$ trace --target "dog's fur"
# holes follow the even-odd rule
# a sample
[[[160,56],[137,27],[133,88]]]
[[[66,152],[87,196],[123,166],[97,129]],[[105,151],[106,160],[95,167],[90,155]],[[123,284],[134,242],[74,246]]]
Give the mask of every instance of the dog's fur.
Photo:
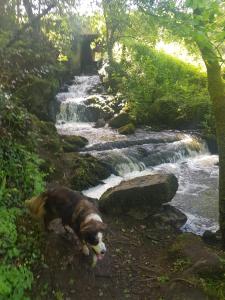
[[[98,210],[92,199],[85,196],[79,192],[63,187],[55,187],[57,188],[50,189],[37,196],[25,201],[25,204],[33,217],[44,221],[45,228],[48,229],[49,223],[56,218],[61,218],[64,228],[70,227],[76,234],[80,240],[83,246],[83,252],[85,255],[89,255],[89,250],[88,246],[92,248],[95,254],[94,256],[94,260],[101,259],[106,250],[105,245],[102,240],[102,234],[106,227],[101,218]]]

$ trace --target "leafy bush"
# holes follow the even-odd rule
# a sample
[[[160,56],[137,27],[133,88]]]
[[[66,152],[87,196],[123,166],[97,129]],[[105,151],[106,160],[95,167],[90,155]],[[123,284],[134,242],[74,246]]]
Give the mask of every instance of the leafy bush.
[[[114,82],[119,90],[124,94],[128,100],[128,108],[135,117],[139,123],[149,124],[155,126],[160,126],[170,128],[195,128],[213,126],[213,122],[212,111],[207,88],[206,74],[202,73],[195,67],[161,52],[156,51],[143,44],[132,43],[128,45],[127,60],[123,61],[119,64],[115,63],[113,77]]]
[[[29,128],[30,122],[30,117],[27,111],[11,101],[10,97],[4,93],[3,93],[0,88],[0,121],[1,119],[0,126],[0,130],[2,130],[8,138],[13,138],[15,137],[18,141],[20,138],[24,138],[27,134]]]
[[[24,294],[24,290],[30,288],[33,280],[33,275],[26,267],[20,266],[14,266],[4,265],[4,264],[0,266],[0,299],[3,300],[9,299],[12,300],[24,300],[28,299]]]
[[[29,152],[25,149],[25,147],[16,143],[11,140],[0,140],[0,163],[1,167],[0,174],[0,205],[4,205],[7,207],[18,206],[20,201],[29,197],[34,194],[38,194],[43,190],[44,186],[44,174],[40,173],[39,168],[41,161],[36,155]]]
[[[33,276],[27,265],[28,264],[21,255],[27,248],[22,249],[19,240],[19,236],[17,230],[17,225],[16,223],[19,216],[22,215],[22,211],[18,209],[7,209],[3,207],[0,207],[0,299],[20,300],[27,299],[25,296],[25,291],[30,288],[33,280]],[[28,246],[33,242],[31,238],[27,239],[26,245]],[[26,253],[26,260],[30,259],[30,254]],[[20,231],[20,240],[23,235]]]
[[[0,254],[5,256],[4,257],[5,262],[8,258],[12,258],[18,255],[18,250],[15,245],[17,240],[17,230],[15,222],[19,211],[15,209],[10,209],[0,208]]]

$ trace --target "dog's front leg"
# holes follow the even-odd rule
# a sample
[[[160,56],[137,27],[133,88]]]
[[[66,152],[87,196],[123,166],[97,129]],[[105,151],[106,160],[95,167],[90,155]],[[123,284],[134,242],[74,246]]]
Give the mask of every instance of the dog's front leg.
[[[94,254],[93,253],[92,267],[94,268],[96,265],[98,260],[96,255]]]

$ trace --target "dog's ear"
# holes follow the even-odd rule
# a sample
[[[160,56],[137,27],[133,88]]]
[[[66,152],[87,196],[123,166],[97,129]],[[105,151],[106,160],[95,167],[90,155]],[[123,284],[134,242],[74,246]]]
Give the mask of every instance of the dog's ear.
[[[106,230],[107,226],[105,223],[97,221],[92,220],[86,224],[82,225],[81,225],[80,229],[80,233],[83,235],[87,234],[88,233],[95,233],[99,232],[104,231]]]
[[[105,231],[107,228],[107,224],[103,223],[101,223],[100,226],[101,230],[99,231]]]

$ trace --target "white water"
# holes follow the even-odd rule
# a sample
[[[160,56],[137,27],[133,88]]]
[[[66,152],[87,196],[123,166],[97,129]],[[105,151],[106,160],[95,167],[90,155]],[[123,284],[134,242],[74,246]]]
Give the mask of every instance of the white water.
[[[188,216],[188,220],[182,230],[190,231],[201,234],[207,229],[216,230],[218,222],[218,156],[214,155],[210,155],[204,143],[193,135],[176,131],[152,132],[148,128],[138,130],[135,134],[128,137],[120,135],[116,131],[106,127],[97,129],[93,127],[94,123],[90,122],[79,122],[84,117],[83,103],[88,96],[89,90],[99,83],[99,76],[82,76],[80,77],[75,77],[75,84],[70,87],[68,93],[59,94],[57,98],[61,102],[61,110],[57,118],[58,122],[57,129],[60,134],[76,135],[80,135],[85,137],[89,140],[89,144],[85,150],[107,163],[114,169],[117,175],[112,175],[101,184],[97,186],[84,191],[83,192],[87,195],[94,198],[99,198],[109,188],[118,185],[121,181],[136,177],[159,172],[170,173],[174,173],[177,177],[179,181],[179,188],[176,195],[172,201],[172,204],[182,210]]]

